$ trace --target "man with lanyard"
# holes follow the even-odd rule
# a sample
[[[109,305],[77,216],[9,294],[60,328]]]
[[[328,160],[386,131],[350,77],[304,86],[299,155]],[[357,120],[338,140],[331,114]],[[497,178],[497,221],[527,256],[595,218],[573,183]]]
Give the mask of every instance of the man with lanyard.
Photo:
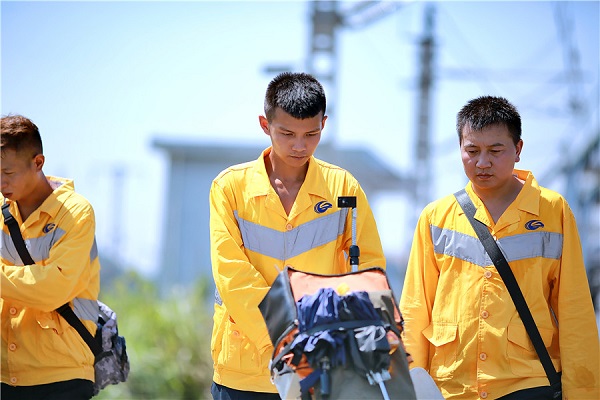
[[[358,213],[356,234],[361,251],[360,269],[375,266],[385,268],[385,260],[375,221],[364,192],[354,177],[345,170],[317,159],[313,156],[326,121],[326,99],[322,86],[314,77],[303,73],[283,73],[274,78],[268,86],[264,102],[265,116],[259,116],[260,127],[271,140],[271,145],[254,161],[230,167],[217,176],[210,191],[210,220],[212,268],[217,291],[215,306],[213,334],[211,343],[214,366],[212,393],[214,399],[279,399],[276,388],[270,381],[268,366],[273,350],[266,327],[258,306],[278,274],[287,265],[299,270],[324,274],[341,274],[351,270],[347,254],[352,241],[350,213],[337,207],[337,198],[341,196],[356,196]]]

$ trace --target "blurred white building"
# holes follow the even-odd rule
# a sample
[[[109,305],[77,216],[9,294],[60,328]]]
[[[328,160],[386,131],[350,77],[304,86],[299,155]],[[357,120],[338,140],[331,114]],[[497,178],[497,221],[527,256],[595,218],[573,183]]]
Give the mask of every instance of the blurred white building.
[[[213,179],[228,166],[256,159],[265,148],[258,145],[225,145],[198,141],[190,142],[157,137],[153,142],[153,146],[164,153],[168,159],[167,188],[167,200],[164,212],[159,271],[159,284],[162,292],[191,284],[201,277],[206,277],[212,280],[210,256],[209,217],[209,192]],[[367,149],[334,147],[327,143],[322,143],[315,152],[316,157],[346,169],[352,173],[362,186],[372,206],[380,193],[399,192],[410,186],[406,179],[398,175]]]

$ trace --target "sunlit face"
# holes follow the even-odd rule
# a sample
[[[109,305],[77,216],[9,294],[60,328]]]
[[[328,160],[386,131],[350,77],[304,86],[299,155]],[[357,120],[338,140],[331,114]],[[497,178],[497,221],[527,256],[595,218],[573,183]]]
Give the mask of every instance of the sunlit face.
[[[515,146],[507,127],[503,125],[491,125],[479,131],[474,131],[466,125],[462,132],[461,155],[465,173],[473,185],[476,191],[482,191],[493,192],[504,188],[513,183],[513,172],[515,163],[519,161],[523,143],[521,139]]]
[[[325,123],[327,117],[320,113],[315,117],[303,119],[297,119],[277,107],[274,116],[270,124],[264,116],[259,117],[260,124],[264,132],[271,138],[272,148],[271,155],[276,163],[282,163],[287,166],[293,168],[303,167],[308,161],[315,151],[320,140],[321,132],[324,127]]]
[[[8,149],[1,152],[1,191],[4,197],[17,202],[23,199],[27,199],[35,189],[37,181],[37,175],[44,163],[44,157],[41,153],[33,157],[29,157],[22,152],[18,152],[13,149]]]

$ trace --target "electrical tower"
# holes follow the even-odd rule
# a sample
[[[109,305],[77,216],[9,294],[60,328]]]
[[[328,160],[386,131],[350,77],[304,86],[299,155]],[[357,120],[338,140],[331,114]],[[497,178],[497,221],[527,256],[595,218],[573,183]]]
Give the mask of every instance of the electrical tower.
[[[310,1],[311,26],[308,55],[306,61],[306,70],[318,79],[325,87],[328,97],[328,116],[335,114],[338,96],[337,76],[338,62],[337,34],[340,29],[360,29],[398,10],[404,3],[396,1],[365,1],[354,3],[343,9],[343,3],[333,1]],[[417,125],[415,150],[416,158],[414,171],[410,173],[412,185],[398,189],[411,191],[412,213],[408,223],[411,228],[415,226],[420,208],[431,200],[431,188],[433,184],[431,161],[431,100],[434,77],[433,70],[434,53],[436,44],[434,36],[435,8],[433,4],[427,4],[424,9],[425,13],[424,31],[419,42],[420,54],[419,63]],[[336,124],[337,118],[330,118],[327,125],[328,133],[327,137],[329,145],[335,145],[337,133]]]
[[[545,175],[549,181],[560,179],[565,182],[565,196],[576,217],[589,281],[595,308],[600,308],[600,203],[600,129],[597,117],[587,133],[588,138],[580,149],[570,149],[563,159],[562,163]],[[574,37],[574,26],[568,3],[556,2],[554,7],[558,36],[562,43],[563,57],[568,87],[567,108],[575,124],[588,118],[592,119],[588,111],[588,102],[585,97],[579,53]],[[598,107],[598,98],[591,100]],[[572,144],[574,138],[570,138],[567,144]],[[580,134],[587,134],[584,130]]]
[[[569,12],[569,6],[568,2],[557,2],[554,4],[555,10],[555,15],[559,38],[562,42],[563,56],[565,64],[565,69],[568,86],[568,109],[575,117],[585,113],[585,102],[583,98],[582,73],[580,65],[580,61],[579,52],[573,37],[573,21]]]
[[[338,96],[337,85],[337,41],[336,34],[338,29],[342,24],[342,17],[339,12],[339,3],[336,1],[310,1],[310,11],[312,26],[309,42],[309,51],[306,60],[306,71],[312,75],[321,82],[327,94],[327,114],[331,116],[336,114],[336,101]],[[327,134],[326,139],[330,144],[334,144],[337,135],[336,122],[336,117],[327,119]]]
[[[306,60],[306,71],[319,80],[323,85],[328,96],[327,113],[330,117],[337,112],[338,87],[337,83],[338,61],[337,34],[340,29],[360,29],[383,17],[391,14],[402,6],[402,2],[394,1],[363,1],[344,4],[338,1],[309,1],[311,25],[308,54]],[[327,120],[328,143],[334,146],[337,134],[336,117]]]

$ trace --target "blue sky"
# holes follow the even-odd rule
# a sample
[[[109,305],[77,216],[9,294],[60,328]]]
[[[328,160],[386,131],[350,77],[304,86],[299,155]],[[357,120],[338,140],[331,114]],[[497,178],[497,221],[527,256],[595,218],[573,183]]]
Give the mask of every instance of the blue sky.
[[[90,199],[97,211],[99,248],[124,255],[125,262],[150,275],[156,271],[166,186],[165,157],[151,146],[152,139],[160,137],[269,144],[257,123],[265,88],[272,76],[264,72],[265,66],[285,64],[302,71],[308,47],[309,19],[307,2],[280,1],[88,2],[43,2],[1,1],[1,113],[18,113],[29,117],[41,128],[47,160],[45,173],[75,178],[76,189]],[[505,96],[518,106],[523,118],[525,146],[519,168],[532,169],[542,184],[561,191],[560,182],[544,179],[559,163],[581,147],[598,128],[599,20],[599,2],[447,2],[436,3],[436,80],[432,106],[432,197],[438,197],[455,191],[466,183],[459,157],[454,121],[457,110],[469,99],[485,94]],[[337,110],[332,119],[336,126],[335,142],[341,146],[365,146],[377,154],[395,171],[409,174],[415,162],[417,42],[423,28],[423,2],[402,2],[396,11],[361,29],[340,29]],[[372,199],[387,256],[400,258],[407,250],[412,234],[409,216],[413,214],[404,194]],[[570,85],[566,77],[565,42],[578,52],[582,79]],[[575,88],[587,106],[586,114],[576,117],[567,110],[570,90]],[[556,15],[559,6],[571,26],[569,40],[561,40]],[[124,171],[122,186],[115,184],[115,171]],[[114,215],[123,216],[117,236]]]

